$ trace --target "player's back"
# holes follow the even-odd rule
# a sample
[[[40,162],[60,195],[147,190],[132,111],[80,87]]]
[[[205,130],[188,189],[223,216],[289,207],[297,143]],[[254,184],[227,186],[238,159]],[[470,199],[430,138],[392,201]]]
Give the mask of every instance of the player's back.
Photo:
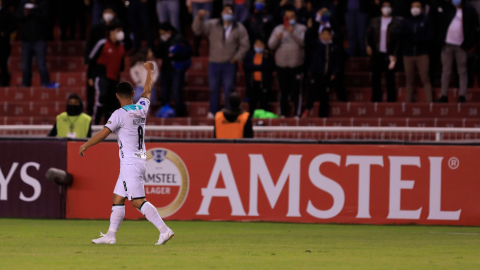
[[[127,164],[146,163],[146,153],[144,141],[145,127],[146,120],[150,103],[149,99],[141,97],[137,104],[128,105],[119,109],[114,112],[105,126],[111,130],[116,132],[118,137],[119,153],[121,164]]]

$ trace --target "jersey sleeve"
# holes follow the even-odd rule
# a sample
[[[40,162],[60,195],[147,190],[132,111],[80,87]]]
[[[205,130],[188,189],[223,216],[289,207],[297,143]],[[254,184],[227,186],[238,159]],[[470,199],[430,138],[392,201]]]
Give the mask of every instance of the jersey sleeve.
[[[119,110],[116,110],[111,116],[107,122],[105,126],[113,132],[117,131],[119,128],[123,126],[122,116],[121,118],[120,115]]]
[[[145,118],[148,114],[149,107],[150,105],[150,101],[149,99],[144,97],[140,97],[140,98],[136,104],[137,105],[141,106],[142,108],[140,109],[145,116]]]

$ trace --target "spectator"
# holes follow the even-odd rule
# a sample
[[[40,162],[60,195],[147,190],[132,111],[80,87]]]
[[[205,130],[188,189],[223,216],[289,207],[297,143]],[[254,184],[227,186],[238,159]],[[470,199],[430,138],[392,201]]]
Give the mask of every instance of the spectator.
[[[457,69],[460,81],[460,90],[458,102],[462,103],[466,101],[466,96],[468,84],[467,63],[467,57],[468,51],[478,42],[478,29],[479,25],[477,12],[473,7],[461,0],[450,0],[450,2],[439,2],[442,12],[439,12],[439,43],[444,44],[441,55],[442,63],[442,94],[438,102],[448,102],[448,94],[453,62],[457,62]]]
[[[404,19],[397,30],[399,37],[403,44],[403,57],[406,79],[406,102],[412,102],[412,95],[414,91],[415,75],[415,66],[417,67],[424,89],[426,100],[428,103],[432,102],[432,88],[429,76],[429,56],[431,44],[434,37],[434,27],[430,19],[423,12],[423,7],[421,1],[414,1],[411,5],[411,13],[412,17],[408,17]]]
[[[365,56],[366,50],[364,39],[365,39],[371,5],[369,0],[346,0],[342,1],[339,1],[345,14],[345,20],[348,34],[349,46],[347,50],[350,56],[355,57],[361,56]]]
[[[223,5],[232,5],[233,10],[233,14],[234,20],[243,24],[247,18],[250,12],[249,13],[250,10],[251,0],[223,0]]]
[[[305,0],[295,0],[294,3],[294,7],[296,14],[297,22],[306,26],[307,22],[311,16],[310,12],[309,12],[305,3]]]
[[[161,89],[161,99],[162,107],[170,103],[170,98],[172,94],[175,102],[175,111],[177,116],[183,116],[186,111],[186,107],[183,101],[182,94],[182,88],[184,83],[186,71],[190,68],[191,64],[192,49],[187,39],[178,31],[169,24],[171,23],[164,23],[160,25],[160,40],[155,51],[156,58],[162,59],[162,63],[160,79]]]
[[[187,0],[186,3],[189,13],[193,14],[194,18],[197,15],[200,10],[205,10],[203,20],[209,20],[213,11],[213,0]],[[201,41],[201,35],[198,35],[194,33],[194,38],[193,55],[195,56],[199,56],[199,53]]]
[[[310,45],[312,52],[312,60],[309,68],[310,74],[310,82],[308,92],[307,107],[302,116],[303,117],[310,115],[317,95],[319,96],[320,100],[319,117],[329,117],[329,88],[339,71],[342,54],[340,49],[333,43],[333,36],[331,28],[320,28],[318,35],[314,28],[309,28],[306,35],[305,42]]]
[[[119,4],[123,4],[124,0],[85,0],[85,4],[86,6],[90,6],[93,1],[92,14],[92,25],[99,23],[102,18],[102,15],[104,11],[107,7],[119,7]]]
[[[395,102],[397,97],[395,85],[395,77],[394,70],[397,60],[397,55],[399,48],[399,41],[397,37],[394,33],[401,23],[401,19],[398,17],[392,17],[392,9],[391,2],[387,1],[384,1],[381,10],[383,16],[372,19],[368,28],[366,40],[367,46],[367,54],[371,56],[372,64],[372,102],[382,102],[383,98],[382,97],[381,85],[382,73],[385,73],[387,84],[387,102]]]
[[[167,22],[168,22],[178,31],[180,31],[180,18],[179,20],[180,13],[180,4],[179,0],[157,0],[156,6],[158,19],[160,24]]]
[[[77,21],[78,19],[80,31],[80,39],[85,41],[86,33],[86,6],[84,0],[70,0],[66,1],[59,1],[61,38],[62,41],[69,40],[74,40],[76,32]]]
[[[8,7],[4,4],[2,0],[0,0],[0,86],[10,86],[10,75],[8,69],[8,61],[11,51],[10,36],[15,29],[15,19],[13,15],[9,12]]]
[[[150,20],[148,9],[148,0],[130,0],[127,9],[128,9],[128,13],[130,28],[133,34],[133,46],[135,50],[139,50],[141,47],[141,30],[143,29],[147,40],[148,48],[153,49],[154,47],[154,40]],[[140,26],[139,21],[141,24]]]
[[[241,110],[241,96],[237,93],[232,93],[228,99],[230,109],[225,109],[217,113],[215,117],[215,125],[213,137],[219,139],[234,139],[249,138],[253,138],[253,130],[251,118],[250,114]]]
[[[153,83],[151,94],[151,100],[153,104],[157,99],[157,95],[155,86],[159,76],[159,69],[157,63],[153,59],[153,53],[149,50],[142,48],[136,54],[131,57],[131,61],[132,65],[130,69],[130,76],[134,83],[135,87],[134,89],[135,93],[133,99],[133,103],[137,103],[143,92],[145,83],[147,76],[147,71],[144,66],[145,62],[150,61],[154,66],[152,81]]]
[[[83,112],[84,107],[83,102],[79,95],[75,93],[73,93],[68,96],[67,101],[66,112],[61,113],[56,117],[56,121],[53,127],[48,136],[52,136],[74,138],[90,138],[92,133],[91,124],[91,117],[84,113]]]
[[[276,51],[275,55],[275,59],[277,67],[277,76],[281,94],[280,109],[280,113],[283,118],[289,116],[289,97],[294,103],[294,116],[300,116],[300,101],[301,89],[303,78],[303,68],[305,52],[304,47],[304,38],[306,30],[306,26],[296,22],[296,15],[293,6],[285,6],[285,12],[284,23],[275,27],[268,41],[268,45],[271,49]]]
[[[89,56],[89,63],[87,72],[87,76],[89,85],[95,85],[96,97],[94,111],[94,121],[98,126],[103,114],[105,117],[105,121],[109,119],[113,111],[117,109],[119,105],[116,96],[116,86],[119,81],[120,73],[124,68],[124,63],[125,49],[121,42],[124,38],[124,33],[120,24],[112,24],[108,26],[107,37],[97,42]]]
[[[220,90],[223,85],[225,100],[234,92],[235,82],[237,70],[237,62],[242,61],[249,48],[249,41],[248,34],[244,26],[240,23],[233,20],[233,13],[232,6],[226,5],[223,9],[221,19],[211,19],[207,21],[203,21],[206,11],[200,10],[193,22],[192,28],[195,34],[200,35],[202,34],[207,36],[210,42],[209,63],[208,74],[210,93],[210,102],[208,118],[214,118],[214,114],[220,110]],[[230,109],[228,102],[225,106]]]
[[[22,87],[30,87],[32,79],[32,64],[33,56],[36,55],[38,69],[40,74],[41,82],[42,87],[51,88],[58,88],[59,84],[54,82],[50,82],[49,75],[46,63],[46,54],[47,44],[46,40],[47,6],[47,2],[44,0],[21,0],[16,16],[22,24],[22,66],[23,72]]]
[[[84,61],[88,66],[89,60],[89,56],[92,50],[97,43],[99,41],[105,38],[105,33],[110,25],[114,24],[123,26],[122,22],[118,18],[116,13],[112,7],[107,6],[103,11],[102,19],[96,24],[92,26],[91,32],[86,44],[85,52],[84,57]],[[87,112],[89,115],[93,115],[93,110],[95,102],[95,89],[93,83],[91,86],[87,81]],[[128,32],[124,31],[125,33],[125,37],[123,41],[125,49],[128,51],[131,47],[131,41]]]
[[[268,13],[265,7],[265,0],[257,0],[254,5],[254,10],[253,14],[250,14],[245,23],[245,26],[249,34],[249,38],[252,45],[255,40],[260,39],[263,41],[268,39],[274,27],[273,23],[273,19],[274,19],[272,15]]]
[[[265,50],[265,43],[260,39],[256,39],[252,50],[248,52],[243,62],[243,66],[245,73],[246,84],[249,101],[249,112],[252,117],[259,101],[260,104],[260,108],[268,112],[269,95],[273,78],[272,74],[275,68],[275,65],[273,57],[269,52]]]

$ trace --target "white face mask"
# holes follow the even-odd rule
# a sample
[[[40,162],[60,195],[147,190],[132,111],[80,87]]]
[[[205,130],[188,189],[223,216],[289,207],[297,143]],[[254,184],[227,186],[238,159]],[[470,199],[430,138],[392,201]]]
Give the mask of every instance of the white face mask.
[[[381,11],[384,16],[390,16],[392,12],[392,11],[391,7],[385,6],[386,7],[382,7],[381,10]]]
[[[103,13],[103,18],[105,21],[106,22],[110,22],[112,21],[114,17],[113,14],[109,13],[105,13],[104,15]]]
[[[419,16],[422,12],[422,10],[421,9],[417,7],[413,7],[412,9],[411,7],[411,12],[412,16],[417,17],[415,16]]]
[[[166,42],[171,36],[170,34],[164,34],[160,36],[161,39]]]
[[[117,33],[116,36],[117,41],[121,41],[120,42],[124,40],[125,35],[123,31],[121,31]]]

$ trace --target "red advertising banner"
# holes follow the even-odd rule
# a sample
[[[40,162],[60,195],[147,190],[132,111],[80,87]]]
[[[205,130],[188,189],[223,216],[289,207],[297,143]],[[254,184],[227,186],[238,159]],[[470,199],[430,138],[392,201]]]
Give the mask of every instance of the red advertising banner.
[[[314,223],[413,224],[480,225],[480,180],[476,156],[480,147],[464,146],[342,145],[256,144],[161,143],[147,143],[147,172],[145,176],[146,199],[156,206],[163,217],[174,220],[224,220],[297,222]],[[108,219],[110,214],[112,193],[119,173],[118,145],[114,143],[103,143],[88,149],[83,159],[77,154],[81,143],[68,142],[68,170],[74,177],[74,182],[67,195],[67,218]],[[126,218],[134,219],[144,217],[127,202]]]

